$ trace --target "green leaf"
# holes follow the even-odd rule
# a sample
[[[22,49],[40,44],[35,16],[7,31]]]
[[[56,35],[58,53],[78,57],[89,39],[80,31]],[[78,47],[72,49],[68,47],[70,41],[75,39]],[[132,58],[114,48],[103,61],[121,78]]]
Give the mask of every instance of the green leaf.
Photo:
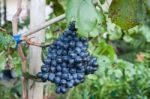
[[[64,14],[64,10],[62,6],[59,2],[58,0],[52,0],[53,4],[54,12],[55,16],[56,14],[57,16],[62,14],[63,12]]]
[[[122,76],[123,75],[121,70],[120,69],[116,69],[115,71],[114,69],[115,77],[117,78],[121,78]]]
[[[49,5],[51,1],[52,0],[46,0],[46,4]]]
[[[149,34],[150,29],[149,26],[145,26],[145,25],[141,27],[140,30],[145,37],[148,43],[149,41],[150,43],[150,32]]]
[[[112,20],[112,21],[123,29],[128,29],[134,27],[134,26],[139,24],[143,22],[145,16],[145,12],[143,0],[113,0],[110,6],[109,11],[109,16]]]
[[[89,74],[87,77],[89,78],[87,79],[93,80],[97,80],[99,78],[97,76],[93,74]]]
[[[144,0],[146,7],[147,12],[150,17],[150,0]]]
[[[115,60],[117,58],[114,48],[110,45],[105,42],[106,41],[101,41],[101,42],[97,44],[97,48],[94,50],[93,54],[97,56],[102,55],[104,55],[112,59],[113,60]]]
[[[108,19],[107,26],[107,30],[109,34],[109,38],[110,40],[114,40],[118,39],[122,36],[122,32],[121,28],[120,28],[113,23],[109,20]]]
[[[98,31],[95,31],[99,29],[97,27],[100,23],[101,25],[102,20],[101,19],[101,15],[100,17],[96,10],[91,1],[92,0],[85,0],[87,1],[83,0],[81,4],[83,6],[80,6],[80,11],[79,9],[77,20],[78,18],[77,24],[77,28],[78,28],[80,33],[86,33],[84,32],[92,34],[93,33],[94,35],[92,36],[96,36],[95,34],[98,34]]]
[[[105,3],[105,0],[100,0],[100,3],[103,4]]]
[[[97,61],[99,65],[99,67],[97,71],[96,70],[96,74],[100,76],[104,76],[105,74],[106,69],[110,66],[111,66],[111,61],[108,57],[104,56],[99,56],[97,60]]]
[[[67,21],[70,21],[68,22],[72,21],[77,20],[77,15],[79,14],[77,14],[79,10],[80,5],[82,1],[83,0],[68,0],[67,3],[66,16]]]
[[[78,29],[79,35],[87,37],[88,36],[94,37],[98,36],[98,35],[100,32],[100,26],[101,26],[103,22],[103,18],[104,18],[102,13],[99,12],[99,14],[92,3],[92,1],[90,0],[69,0],[68,2],[66,14],[66,17],[69,22],[73,20],[77,21],[76,22],[76,26]]]
[[[53,5],[53,11],[56,16],[57,16],[64,13],[65,12],[63,7],[59,1],[60,0],[46,0],[46,4],[49,5],[52,3]]]
[[[98,60],[98,64],[102,67],[107,67],[111,65],[111,61],[108,57],[104,56],[99,56],[97,62]]]

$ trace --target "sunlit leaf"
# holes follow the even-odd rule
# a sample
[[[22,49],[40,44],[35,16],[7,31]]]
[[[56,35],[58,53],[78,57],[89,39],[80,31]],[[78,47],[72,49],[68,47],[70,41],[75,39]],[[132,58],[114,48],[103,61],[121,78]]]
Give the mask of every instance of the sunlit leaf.
[[[68,0],[67,3],[66,16],[66,17],[69,22],[72,21],[77,20],[78,10],[79,12],[80,5],[82,1],[83,0]]]
[[[100,26],[101,26],[103,22],[103,18],[104,18],[102,13],[97,11],[93,4],[91,0],[69,0],[68,3],[66,14],[67,20],[70,21],[75,20],[76,22],[76,26],[78,29],[78,31],[81,36],[86,36],[84,37],[90,36],[94,37],[98,36],[98,35],[100,32]]]

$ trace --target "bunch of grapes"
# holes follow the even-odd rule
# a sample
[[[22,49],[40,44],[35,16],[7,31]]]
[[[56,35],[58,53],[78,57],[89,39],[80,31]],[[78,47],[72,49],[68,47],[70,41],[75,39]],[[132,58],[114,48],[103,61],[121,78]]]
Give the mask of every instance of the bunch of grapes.
[[[42,81],[50,81],[56,84],[57,85],[56,92],[57,93],[65,93],[67,90],[68,89],[79,84],[80,83],[84,82],[85,78],[85,75],[94,73],[94,71],[96,71],[98,67],[97,61],[95,57],[93,57],[89,54],[87,50],[88,46],[88,43],[86,38],[82,38],[77,36],[75,25],[75,22],[71,22],[68,27],[68,28],[63,34],[59,36],[59,38],[50,45],[48,49],[48,53],[47,57],[44,61],[44,65],[41,66],[41,72],[40,72],[36,75],[42,79]]]

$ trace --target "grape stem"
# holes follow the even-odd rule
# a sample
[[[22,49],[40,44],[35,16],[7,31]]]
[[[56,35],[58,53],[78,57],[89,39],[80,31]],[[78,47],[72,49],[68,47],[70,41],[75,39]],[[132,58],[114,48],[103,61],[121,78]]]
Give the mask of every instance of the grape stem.
[[[29,72],[25,72],[24,74],[23,72],[23,78],[24,76],[27,80],[28,79],[38,82],[42,82],[42,80],[36,76],[35,75],[31,75]]]
[[[13,35],[16,35],[18,32],[18,24],[19,16],[22,10],[21,6],[22,2],[22,0],[18,0],[17,3],[17,10],[12,19],[12,27]],[[19,44],[17,49],[20,57],[21,59],[22,67],[22,71],[23,73],[26,72],[26,65],[27,67],[26,63],[27,65],[26,58],[22,49],[22,45],[20,44]],[[23,86],[22,91],[22,99],[28,99],[27,94],[27,88],[26,90],[27,86],[27,81],[23,76],[22,78],[22,88]]]

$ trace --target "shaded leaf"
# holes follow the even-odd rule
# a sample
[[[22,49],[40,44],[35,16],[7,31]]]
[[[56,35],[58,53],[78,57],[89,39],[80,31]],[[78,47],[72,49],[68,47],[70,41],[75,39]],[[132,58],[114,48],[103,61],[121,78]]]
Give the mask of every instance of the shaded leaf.
[[[105,0],[100,0],[100,3],[103,4],[105,3]]]
[[[120,27],[124,29],[128,29],[134,27],[134,26],[139,24],[142,23],[145,16],[145,12],[143,2],[143,0],[113,0],[110,6],[109,11],[109,16],[115,24],[119,25]]]
[[[64,9],[60,3],[59,4],[58,0],[52,0],[53,4],[54,14],[58,16],[59,15],[63,14],[64,13]]]
[[[146,7],[147,12],[150,17],[150,0],[144,0]]]
[[[46,4],[49,5],[52,0],[46,0]]]

